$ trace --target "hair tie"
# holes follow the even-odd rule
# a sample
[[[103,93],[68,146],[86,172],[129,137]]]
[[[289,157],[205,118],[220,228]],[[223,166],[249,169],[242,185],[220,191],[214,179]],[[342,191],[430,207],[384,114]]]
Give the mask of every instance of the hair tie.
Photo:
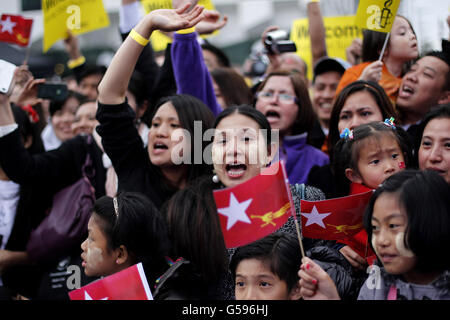
[[[115,197],[113,199],[113,203],[116,217],[118,220],[119,215],[118,204],[117,197]]]
[[[353,131],[348,129],[349,128],[345,128],[340,135],[341,140],[342,139],[349,140],[353,140]]]
[[[395,122],[394,124],[395,118],[393,117],[389,118],[391,119],[386,119],[384,122],[384,124],[394,129],[396,129]]]

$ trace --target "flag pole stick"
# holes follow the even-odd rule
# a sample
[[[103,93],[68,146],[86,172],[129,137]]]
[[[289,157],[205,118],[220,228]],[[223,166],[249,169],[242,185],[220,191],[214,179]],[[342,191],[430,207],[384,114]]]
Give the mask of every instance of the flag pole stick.
[[[303,246],[301,238],[300,230],[298,221],[297,220],[296,216],[293,217],[295,222],[297,234],[299,242],[301,252],[302,256],[303,257],[301,258],[306,257]]]
[[[25,65],[27,65],[28,60],[30,55],[31,47],[31,41],[27,47],[25,57],[25,59],[22,64]]]
[[[385,40],[381,53],[379,59],[379,61],[381,61],[384,55],[384,53],[386,49],[387,45],[389,41],[390,35],[390,33],[388,33]]]

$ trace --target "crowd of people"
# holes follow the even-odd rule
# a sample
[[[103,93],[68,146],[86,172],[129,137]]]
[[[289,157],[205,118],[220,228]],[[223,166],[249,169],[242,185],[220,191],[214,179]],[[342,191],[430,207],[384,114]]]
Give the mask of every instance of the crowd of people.
[[[308,81],[305,62],[296,54],[267,51],[269,64],[263,76],[251,80],[244,70],[232,66],[224,52],[199,37],[225,27],[229,18],[195,4],[199,1],[173,0],[173,9],[159,9],[143,15],[138,0],[122,0],[120,30],[123,41],[108,67],[87,64],[78,45],[77,37],[69,33],[65,41],[72,76],[62,79],[69,89],[63,99],[39,99],[36,88],[47,80],[35,79],[25,64],[16,68],[13,89],[0,97],[0,299],[68,300],[68,266],[78,266],[82,271],[79,285],[83,286],[142,262],[154,300],[291,300],[308,299],[381,300],[450,299],[450,257],[445,248],[450,246],[450,41],[442,39],[442,50],[420,54],[414,27],[405,16],[396,16],[384,54],[379,60],[387,34],[365,29],[362,41],[355,39],[346,61],[327,54],[323,21],[318,0],[307,2],[313,58],[313,80]],[[278,160],[284,161],[296,214],[274,233],[238,248],[226,248],[213,195],[214,190],[234,187],[260,174],[262,170]],[[301,237],[305,255],[301,254],[295,220],[301,220],[301,200],[318,201],[369,192],[374,192],[364,214],[364,228],[358,235],[359,243]],[[89,219],[80,239],[41,256],[32,233],[45,223],[57,200],[55,196],[84,177],[88,180],[95,199],[89,209]],[[172,38],[159,63],[148,39],[155,30],[163,31]],[[376,257],[369,270],[380,270],[373,286],[373,273],[368,273],[367,244]],[[278,27],[268,27],[260,37],[263,43],[267,34]]]

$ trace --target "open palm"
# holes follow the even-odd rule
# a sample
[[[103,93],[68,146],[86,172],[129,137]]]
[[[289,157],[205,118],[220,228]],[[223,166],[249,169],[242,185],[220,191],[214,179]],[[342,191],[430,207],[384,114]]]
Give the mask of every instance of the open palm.
[[[151,15],[152,27],[165,32],[169,32],[192,27],[196,25],[203,17],[202,13],[204,8],[200,6],[195,6],[193,10],[186,12],[191,5],[187,4],[181,8],[175,10],[171,9],[162,9],[153,11],[149,14]]]

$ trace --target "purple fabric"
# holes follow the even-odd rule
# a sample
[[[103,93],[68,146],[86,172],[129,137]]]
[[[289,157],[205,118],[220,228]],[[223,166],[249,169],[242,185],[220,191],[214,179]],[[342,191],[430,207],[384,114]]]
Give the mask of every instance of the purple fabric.
[[[279,153],[280,160],[284,160],[288,177],[290,184],[300,183],[306,183],[311,168],[316,165],[321,166],[329,164],[329,158],[327,154],[316,148],[306,143],[307,134],[302,134],[295,136],[288,136],[283,138],[283,146]]]
[[[223,110],[217,102],[211,77],[205,64],[201,47],[197,40],[197,32],[186,34],[181,34],[175,33],[171,49],[172,65],[178,94],[189,94],[199,99],[205,103],[216,116]]]

